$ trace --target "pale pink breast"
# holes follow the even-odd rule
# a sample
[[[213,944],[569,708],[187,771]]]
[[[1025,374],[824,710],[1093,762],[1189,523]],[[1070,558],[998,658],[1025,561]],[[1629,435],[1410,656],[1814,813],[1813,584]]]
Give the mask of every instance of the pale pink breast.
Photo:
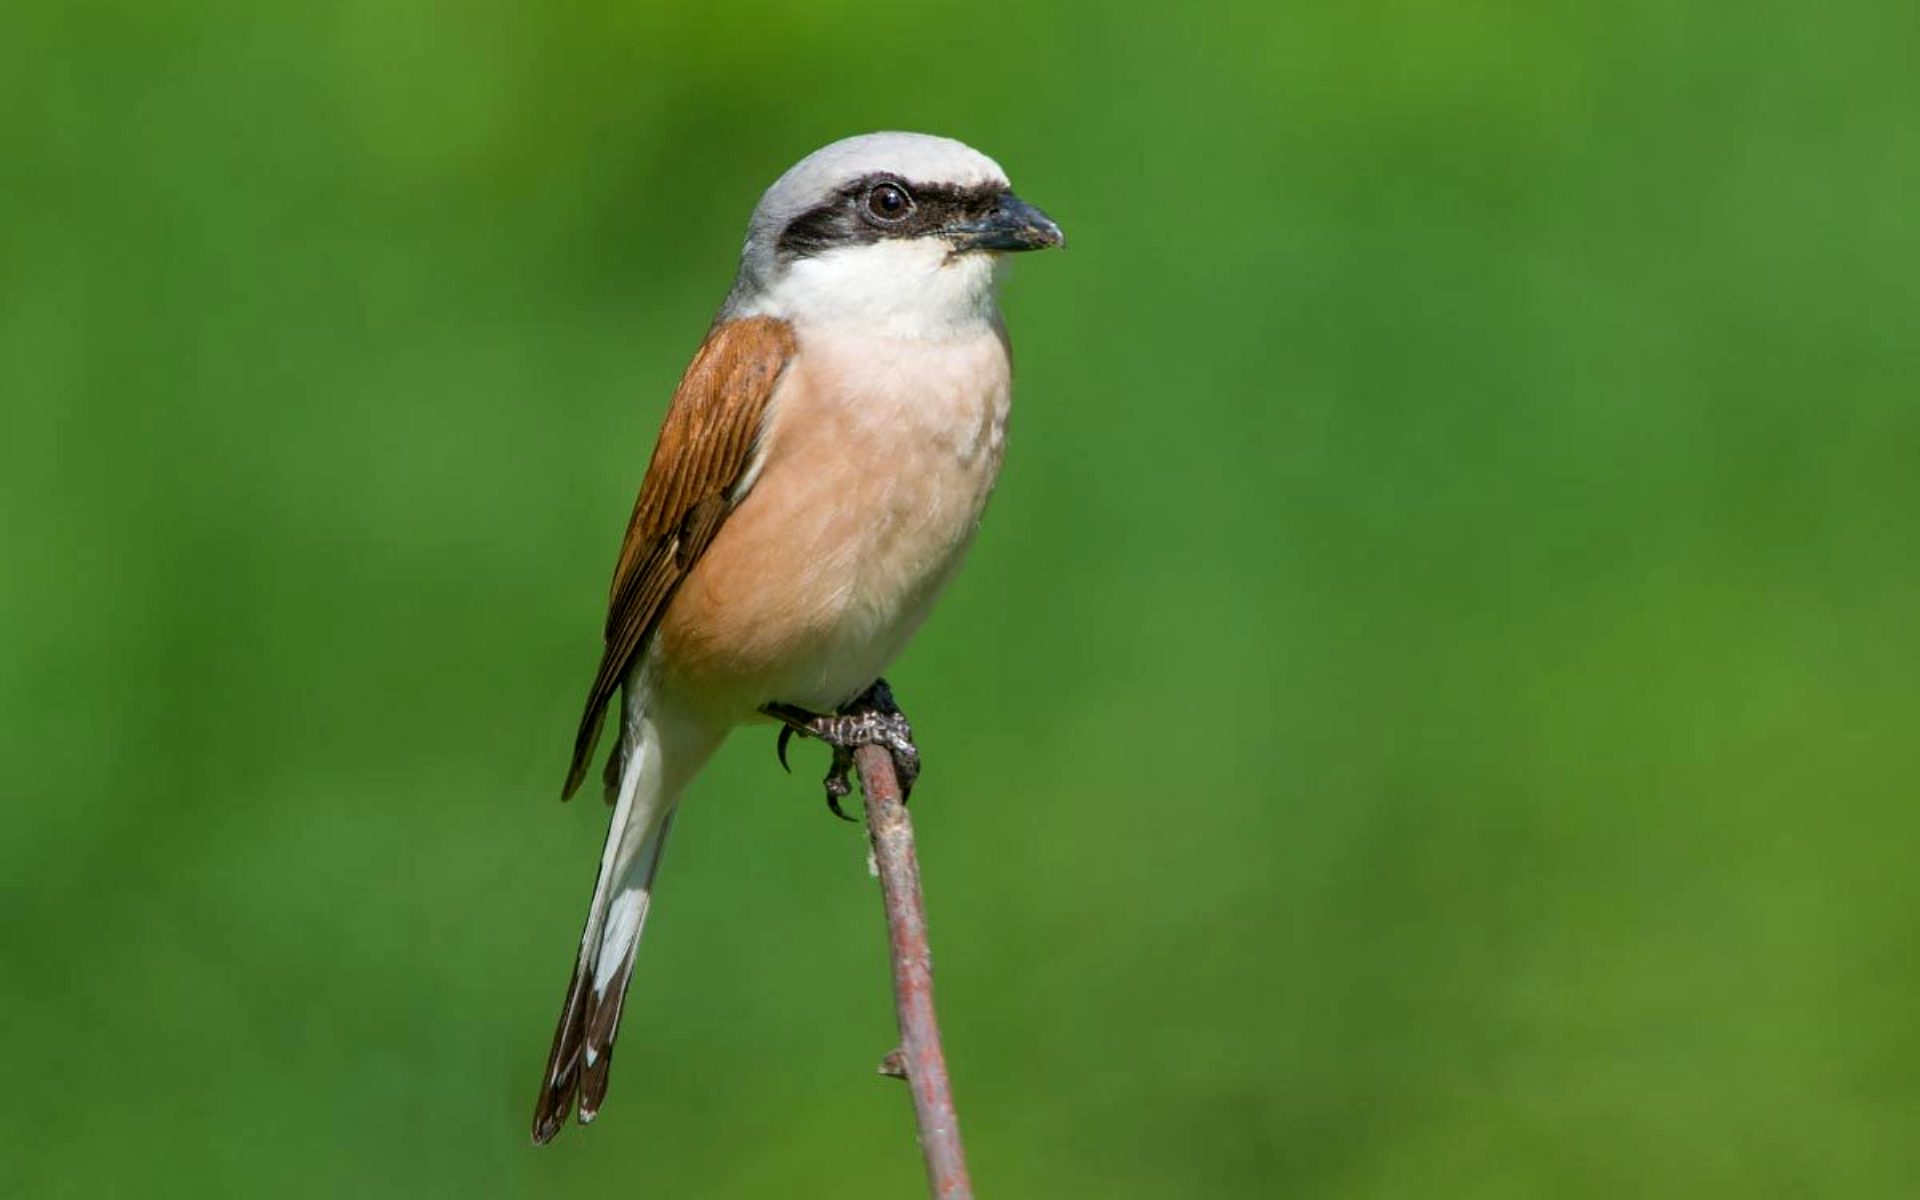
[[[665,612],[658,634],[662,665],[675,677],[728,706],[750,709],[774,699],[821,709],[845,701],[871,681],[902,648],[954,571],[979,521],[1002,458],[1010,372],[1004,341],[995,330],[941,342],[852,340],[802,333],[800,351],[776,393],[765,441],[765,461],[752,490],[724,524]]]

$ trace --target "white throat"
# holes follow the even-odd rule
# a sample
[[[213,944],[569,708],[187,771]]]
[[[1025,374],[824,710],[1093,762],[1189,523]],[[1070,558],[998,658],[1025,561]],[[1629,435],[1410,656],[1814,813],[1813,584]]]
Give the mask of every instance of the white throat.
[[[999,256],[978,252],[954,255],[943,238],[925,237],[840,247],[787,263],[774,282],[745,305],[739,315],[765,315],[785,319],[798,325],[853,327],[872,334],[902,338],[942,340],[973,335],[994,323]]]

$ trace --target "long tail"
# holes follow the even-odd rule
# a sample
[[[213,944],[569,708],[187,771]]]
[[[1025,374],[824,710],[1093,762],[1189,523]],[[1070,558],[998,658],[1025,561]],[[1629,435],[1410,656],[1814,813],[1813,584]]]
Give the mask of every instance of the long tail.
[[[631,698],[623,722],[617,797],[576,964],[559,1018],[533,1120],[533,1141],[542,1145],[556,1135],[577,1103],[581,1124],[592,1122],[606,1096],[614,1043],[638,945],[649,909],[653,883],[681,790],[711,752],[714,742],[690,723],[646,706],[651,697]]]

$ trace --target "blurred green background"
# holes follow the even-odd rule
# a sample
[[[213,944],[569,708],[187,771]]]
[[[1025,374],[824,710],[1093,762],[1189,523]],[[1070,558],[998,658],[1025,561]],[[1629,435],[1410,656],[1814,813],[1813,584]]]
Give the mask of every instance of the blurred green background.
[[[879,907],[858,836],[820,804],[817,747],[783,776],[767,730],[736,738],[694,789],[667,861],[604,1120],[536,1153],[525,1128],[607,816],[595,803],[555,804],[616,545],[669,390],[725,289],[757,193],[800,154],[844,134],[889,126],[954,134],[987,150],[1071,233],[1067,252],[1020,261],[1004,296],[1021,366],[1011,458],[971,564],[893,678],[920,730],[930,769],[916,801],[950,1051],[979,1189],[986,1196],[1901,1196],[1920,1178],[1920,814],[1920,403],[1919,10],[1911,5],[1376,3],[1220,8],[1002,3],[770,5],[32,2],[11,6],[0,61],[0,822],[0,1191],[6,1194],[912,1196],[922,1187],[905,1095],[871,1071],[893,1038]]]

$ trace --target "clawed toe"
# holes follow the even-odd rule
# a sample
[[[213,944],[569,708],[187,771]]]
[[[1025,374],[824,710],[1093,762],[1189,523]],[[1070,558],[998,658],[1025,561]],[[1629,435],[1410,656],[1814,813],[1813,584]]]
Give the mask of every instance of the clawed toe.
[[[850,773],[855,765],[851,750],[840,746],[834,746],[831,766],[823,781],[828,806],[834,815],[844,821],[852,822],[856,819],[848,815],[842,807],[841,802],[851,791]]]
[[[892,759],[903,799],[909,797],[922,767],[910,724],[895,703],[889,686],[881,679],[834,715],[819,716],[786,704],[769,704],[762,710],[784,723],[776,744],[776,754],[783,768],[792,771],[787,758],[787,748],[794,734],[819,739],[833,748],[833,760],[823,781],[829,810],[842,819],[851,821],[840,803],[851,791],[850,776],[854,768],[853,750],[866,745],[884,746]]]

